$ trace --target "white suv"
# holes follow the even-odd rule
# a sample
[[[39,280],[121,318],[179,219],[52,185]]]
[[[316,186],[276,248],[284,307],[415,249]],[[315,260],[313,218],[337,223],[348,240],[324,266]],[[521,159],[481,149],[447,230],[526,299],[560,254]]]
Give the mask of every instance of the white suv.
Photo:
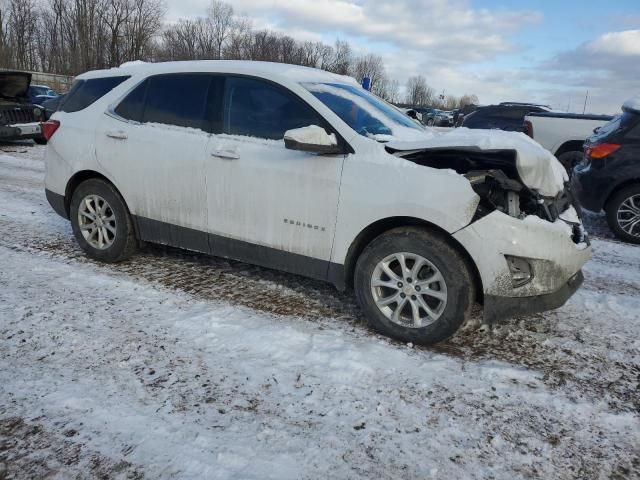
[[[446,339],[460,327],[476,302],[483,304],[486,320],[560,307],[582,283],[581,268],[592,251],[565,183],[567,175],[553,156],[523,134],[459,129],[446,133],[424,129],[397,109],[361,88],[353,79],[303,67],[256,62],[202,61],[152,64],[139,63],[80,75],[59,111],[43,127],[47,142],[46,195],[54,210],[71,221],[78,243],[90,257],[112,263],[133,255],[139,241],[156,242],[235,259],[328,281],[341,289],[352,287],[371,326],[400,340],[424,344]]]

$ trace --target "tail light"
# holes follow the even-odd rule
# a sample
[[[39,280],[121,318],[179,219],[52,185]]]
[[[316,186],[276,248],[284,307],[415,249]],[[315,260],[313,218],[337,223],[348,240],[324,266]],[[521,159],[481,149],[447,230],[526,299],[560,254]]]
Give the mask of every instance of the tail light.
[[[534,135],[533,126],[531,122],[527,120],[525,120],[523,125],[523,129],[525,134],[532,138],[534,138]]]
[[[621,148],[621,144],[603,143],[604,144],[599,144],[588,147],[585,150],[585,156],[594,159],[599,159],[604,158],[612,154]]]
[[[58,129],[61,123],[57,120],[49,120],[41,124],[42,132],[44,139],[48,141]]]

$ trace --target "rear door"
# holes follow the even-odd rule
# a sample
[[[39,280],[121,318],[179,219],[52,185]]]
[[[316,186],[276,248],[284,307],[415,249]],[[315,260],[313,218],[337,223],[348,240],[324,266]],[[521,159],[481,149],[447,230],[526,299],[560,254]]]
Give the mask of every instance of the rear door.
[[[212,136],[208,146],[207,171],[207,195],[209,230],[213,235],[211,239],[214,254],[247,260],[254,263],[323,278],[330,258],[337,209],[340,179],[344,155],[322,155],[286,149],[283,140],[285,130],[313,125],[321,126],[327,130],[332,129],[321,116],[304,101],[283,87],[263,79],[230,75],[226,81],[221,120],[223,133]]]
[[[210,127],[208,120],[209,94],[216,89],[216,76],[199,73],[182,73],[151,76],[134,88],[112,112],[103,115],[96,134],[96,149],[98,161],[120,189],[136,221],[140,236],[145,240],[181,246],[202,251],[209,251],[206,237],[207,219],[207,205],[205,163]]]

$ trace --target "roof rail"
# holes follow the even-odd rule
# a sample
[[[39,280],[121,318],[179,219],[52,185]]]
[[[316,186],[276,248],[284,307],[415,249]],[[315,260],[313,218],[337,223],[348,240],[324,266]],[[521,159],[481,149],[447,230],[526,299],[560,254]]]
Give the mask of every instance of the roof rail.
[[[549,108],[551,107],[548,105],[540,104],[536,103],[520,102],[500,102],[499,105],[503,105],[504,106],[508,105],[521,106],[535,106]]]

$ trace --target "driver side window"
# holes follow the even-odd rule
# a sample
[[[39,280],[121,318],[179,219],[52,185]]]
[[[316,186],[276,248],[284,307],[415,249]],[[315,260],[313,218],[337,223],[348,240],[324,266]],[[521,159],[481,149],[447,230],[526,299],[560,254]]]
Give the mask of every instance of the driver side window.
[[[319,114],[301,100],[284,88],[263,80],[241,77],[228,77],[226,82],[225,93],[224,132],[228,134],[279,140],[284,138],[284,133],[288,130],[313,125],[322,126],[326,123]]]

